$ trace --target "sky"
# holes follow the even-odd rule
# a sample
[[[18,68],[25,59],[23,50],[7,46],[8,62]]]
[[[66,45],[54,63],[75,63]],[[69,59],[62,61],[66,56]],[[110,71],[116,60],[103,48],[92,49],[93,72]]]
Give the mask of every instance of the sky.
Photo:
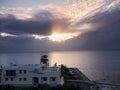
[[[0,52],[30,52],[51,51],[61,51],[92,50],[119,50],[120,48],[120,0],[0,0]]]

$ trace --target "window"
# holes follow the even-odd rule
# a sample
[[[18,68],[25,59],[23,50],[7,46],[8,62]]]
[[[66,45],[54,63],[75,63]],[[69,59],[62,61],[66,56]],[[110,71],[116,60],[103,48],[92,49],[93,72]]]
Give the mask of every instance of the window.
[[[52,81],[56,81],[56,77],[51,77],[50,80]]]
[[[19,74],[23,73],[22,72],[22,70],[19,70]]]
[[[24,74],[28,73],[26,72],[28,71],[24,70]]]
[[[16,76],[16,70],[6,70],[6,76]]]
[[[47,77],[42,77],[43,82],[44,81],[47,81]]]
[[[13,78],[11,78],[11,81],[13,81]]]
[[[19,78],[19,81],[23,80],[21,79],[23,78]]]
[[[8,78],[5,78],[6,81],[8,81]]]
[[[24,78],[24,82],[25,81],[28,79]]]

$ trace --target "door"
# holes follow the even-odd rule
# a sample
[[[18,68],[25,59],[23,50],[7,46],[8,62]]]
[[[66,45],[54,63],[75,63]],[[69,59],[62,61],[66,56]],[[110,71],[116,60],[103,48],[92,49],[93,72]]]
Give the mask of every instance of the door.
[[[39,78],[37,77],[33,77],[33,84],[35,85],[39,84]]]

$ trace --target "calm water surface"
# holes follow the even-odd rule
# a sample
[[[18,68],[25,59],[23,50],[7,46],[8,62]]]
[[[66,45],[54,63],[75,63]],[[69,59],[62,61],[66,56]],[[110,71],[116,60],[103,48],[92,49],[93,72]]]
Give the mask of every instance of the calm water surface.
[[[49,56],[49,61],[50,65],[54,65],[54,63],[55,63],[59,64],[57,65],[64,64],[69,67],[75,67],[79,68],[82,72],[92,80],[93,80],[101,82],[119,83],[120,83],[120,52],[118,51],[108,51],[103,52],[101,51],[97,52],[93,51],[81,51],[79,52],[59,52],[41,53],[14,53],[4,54],[0,54],[0,64],[5,65],[10,65],[10,63],[23,64],[36,64],[40,63],[40,59],[41,55],[46,54]]]

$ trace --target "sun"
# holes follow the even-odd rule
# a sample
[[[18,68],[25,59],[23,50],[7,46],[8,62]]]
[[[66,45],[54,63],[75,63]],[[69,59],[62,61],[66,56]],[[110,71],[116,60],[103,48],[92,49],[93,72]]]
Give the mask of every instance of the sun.
[[[53,33],[52,35],[48,37],[49,39],[50,40],[54,42],[61,42],[72,38],[78,36],[78,34],[66,33],[61,33],[63,34],[57,33]]]

